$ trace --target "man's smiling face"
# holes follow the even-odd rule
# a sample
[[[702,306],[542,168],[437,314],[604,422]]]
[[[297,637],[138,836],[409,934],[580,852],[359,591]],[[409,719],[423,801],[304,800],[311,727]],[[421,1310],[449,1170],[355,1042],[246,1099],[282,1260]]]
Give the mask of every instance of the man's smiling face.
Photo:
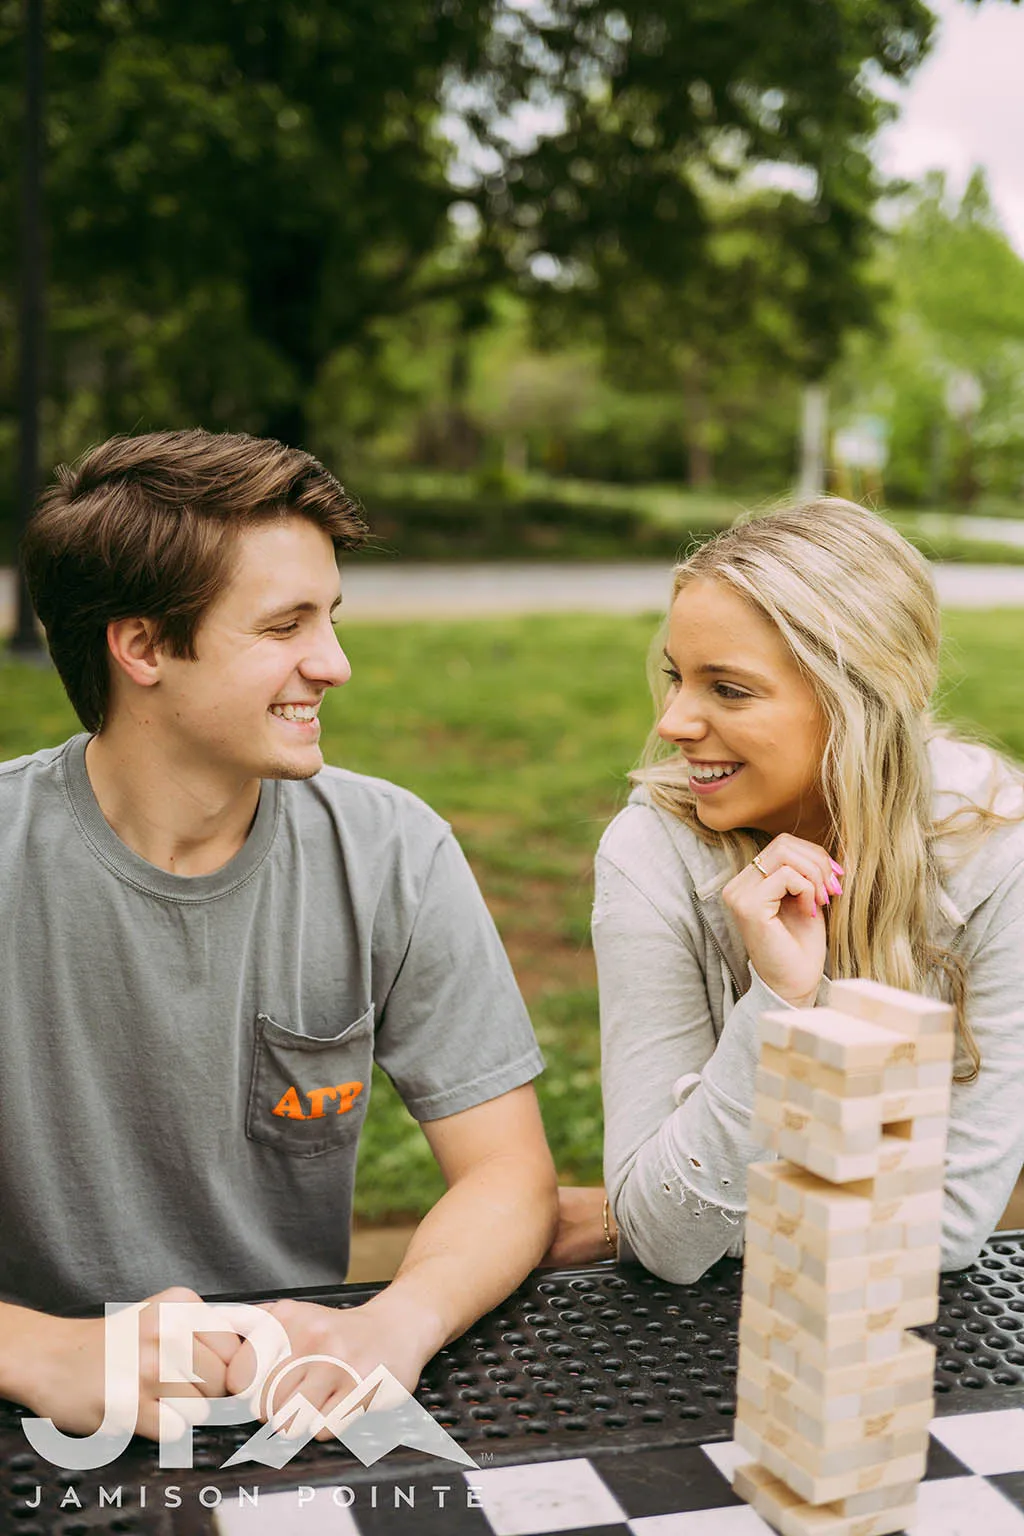
[[[196,660],[162,656],[160,685],[152,704],[180,765],[221,770],[244,781],[256,778],[304,779],[315,775],[323,765],[318,710],[326,689],[346,682],[352,671],[333,630],[332,615],[341,599],[333,541],[305,517],[289,517],[257,525],[239,534],[233,548],[231,580],[201,620],[195,639]]]

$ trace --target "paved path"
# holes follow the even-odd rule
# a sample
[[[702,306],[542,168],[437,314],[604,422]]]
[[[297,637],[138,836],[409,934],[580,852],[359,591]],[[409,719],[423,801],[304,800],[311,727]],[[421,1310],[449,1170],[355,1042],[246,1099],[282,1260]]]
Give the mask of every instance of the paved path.
[[[355,559],[343,569],[343,622],[354,620],[384,621],[479,618],[547,612],[578,612],[620,614],[659,613],[666,606],[671,582],[664,562],[431,564],[364,562]],[[935,564],[934,568],[941,602],[945,607],[978,609],[1024,606],[1024,566]],[[8,632],[13,621],[14,572],[0,568],[0,632]]]

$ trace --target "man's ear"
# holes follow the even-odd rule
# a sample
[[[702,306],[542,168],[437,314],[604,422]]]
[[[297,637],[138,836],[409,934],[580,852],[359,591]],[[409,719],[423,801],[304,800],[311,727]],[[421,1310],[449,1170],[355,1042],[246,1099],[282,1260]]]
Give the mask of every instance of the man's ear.
[[[107,627],[107,643],[112,659],[129,680],[139,686],[152,687],[159,679],[162,649],[154,639],[155,624],[149,619],[135,617],[111,621]]]

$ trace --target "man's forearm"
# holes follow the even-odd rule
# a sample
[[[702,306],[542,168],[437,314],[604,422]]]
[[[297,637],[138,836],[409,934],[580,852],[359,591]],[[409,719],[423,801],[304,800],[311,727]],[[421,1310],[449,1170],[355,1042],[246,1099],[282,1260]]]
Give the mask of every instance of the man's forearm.
[[[550,1164],[527,1172],[520,1159],[494,1158],[474,1168],[452,1185],[417,1227],[401,1265],[390,1285],[367,1307],[421,1330],[427,1359],[513,1291],[544,1254],[552,1241],[558,1219],[557,1184]]]

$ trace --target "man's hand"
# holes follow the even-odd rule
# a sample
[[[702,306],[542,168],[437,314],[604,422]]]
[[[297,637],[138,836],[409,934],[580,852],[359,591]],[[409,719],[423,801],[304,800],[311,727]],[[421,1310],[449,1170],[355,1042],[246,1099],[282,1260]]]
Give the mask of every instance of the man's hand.
[[[360,1306],[345,1309],[288,1299],[267,1304],[266,1309],[287,1332],[295,1367],[279,1366],[262,1386],[256,1415],[266,1423],[272,1407],[275,1423],[284,1432],[300,1434],[304,1426],[301,1414],[286,1420],[281,1411],[298,1392],[325,1417],[350,1394],[358,1383],[382,1363],[410,1393],[416,1388],[423,1367],[439,1346],[439,1340],[410,1307],[396,1307],[385,1291]],[[251,1346],[243,1343],[229,1365],[226,1378],[228,1393],[242,1393],[253,1387],[255,1358]],[[321,1429],[316,1437],[325,1440],[334,1437],[331,1429]],[[330,1359],[299,1362],[310,1356],[326,1356]],[[274,1403],[268,1402],[272,1386]]]
[[[71,1319],[55,1317],[9,1307],[0,1316],[4,1354],[18,1357],[17,1376],[9,1372],[14,1390],[10,1394],[39,1417],[48,1418],[65,1433],[90,1435],[103,1424],[108,1396],[105,1366],[105,1319]],[[158,1303],[165,1302],[199,1302],[196,1292],[183,1288],[172,1288],[149,1297],[137,1320],[139,1345],[138,1404],[137,1434],[154,1440],[158,1438],[160,1390]],[[181,1363],[202,1378],[198,1383],[178,1382],[167,1384],[165,1404],[173,1408],[173,1397],[224,1397],[229,1365],[243,1341],[235,1334],[209,1334],[195,1337],[192,1360]],[[14,1349],[13,1329],[19,1329]]]

